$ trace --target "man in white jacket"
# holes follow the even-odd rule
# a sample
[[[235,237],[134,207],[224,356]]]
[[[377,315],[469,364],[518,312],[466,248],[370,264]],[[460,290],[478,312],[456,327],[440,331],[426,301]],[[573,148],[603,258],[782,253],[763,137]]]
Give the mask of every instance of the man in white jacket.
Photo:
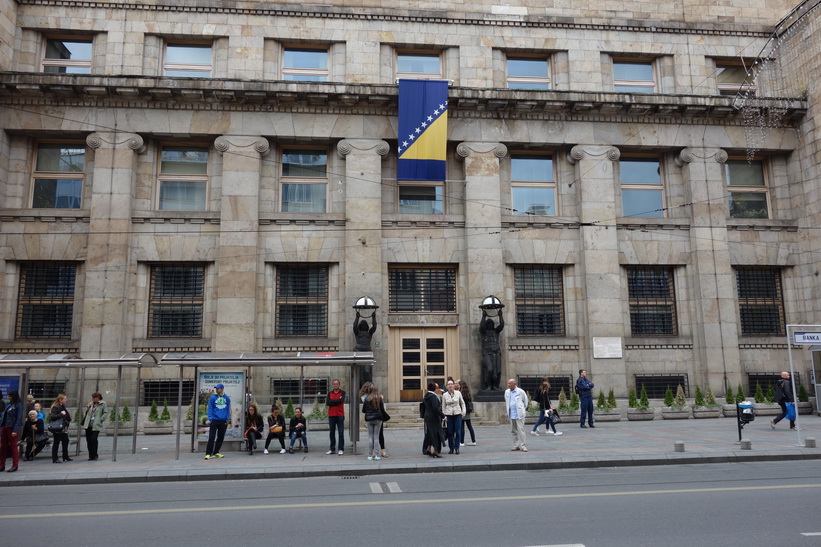
[[[520,450],[527,453],[525,438],[524,422],[528,400],[527,394],[522,389],[518,388],[515,380],[511,378],[507,382],[508,388],[505,392],[505,402],[506,414],[510,420],[513,443],[512,451]]]

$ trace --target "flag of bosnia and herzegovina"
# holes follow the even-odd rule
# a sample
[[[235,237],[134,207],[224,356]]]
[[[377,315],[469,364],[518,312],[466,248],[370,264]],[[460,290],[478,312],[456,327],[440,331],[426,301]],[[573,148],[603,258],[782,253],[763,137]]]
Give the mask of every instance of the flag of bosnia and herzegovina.
[[[429,181],[444,181],[446,177],[447,119],[448,81],[416,80],[400,79],[399,85],[398,156],[398,168],[397,179],[402,180]]]

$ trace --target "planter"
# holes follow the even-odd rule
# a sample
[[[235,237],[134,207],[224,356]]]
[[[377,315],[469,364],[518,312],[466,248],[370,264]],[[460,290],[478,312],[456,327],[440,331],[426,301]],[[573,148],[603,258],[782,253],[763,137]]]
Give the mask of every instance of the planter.
[[[756,416],[776,416],[781,414],[781,409],[780,405],[776,404],[758,403],[754,403],[754,412]]]
[[[736,404],[721,404],[721,410],[724,417],[733,418],[737,417]]]
[[[645,409],[628,408],[627,413],[627,417],[629,421],[646,421],[653,420],[655,415],[654,409],[651,408]]]
[[[186,435],[189,435],[193,433],[193,420],[184,420],[183,423],[183,430]]]
[[[171,434],[173,431],[173,426],[171,422],[144,422],[142,430],[145,435],[150,435]]]
[[[134,426],[133,422],[123,424],[119,424],[118,435],[119,436],[127,435],[130,436],[134,434]],[[114,424],[108,424],[105,428],[105,434],[108,436],[114,436]]]
[[[808,414],[812,414],[812,402],[797,402],[797,413],[801,415]]]
[[[578,424],[580,420],[581,414],[581,410],[558,410],[558,412],[561,417],[563,423],[574,423]],[[596,417],[594,412],[594,414],[594,420]]]
[[[693,407],[693,416],[695,419],[718,418],[721,416],[722,411],[721,407],[717,406],[707,407],[709,406],[702,406],[700,407]]]
[[[621,420],[621,412],[619,408],[606,410],[594,409],[594,420],[597,422],[616,422]]]
[[[690,407],[686,406],[684,407],[662,407],[662,419],[689,419],[691,414]]]
[[[326,418],[312,419],[314,418],[309,418],[306,420],[307,426],[307,431],[329,431],[328,419]]]

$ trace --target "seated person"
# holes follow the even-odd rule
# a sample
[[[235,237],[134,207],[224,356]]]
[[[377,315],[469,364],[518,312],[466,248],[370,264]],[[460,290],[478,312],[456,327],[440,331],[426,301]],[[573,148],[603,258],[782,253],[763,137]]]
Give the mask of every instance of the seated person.
[[[274,438],[278,439],[281,446],[280,454],[284,454],[286,452],[284,440],[285,436],[285,421],[277,406],[273,405],[271,410],[271,414],[267,417],[268,431],[264,449],[264,454],[269,454],[268,449],[271,442]],[[271,430],[275,428],[279,428],[277,432]]]
[[[293,447],[296,439],[298,438],[302,440],[305,453],[309,452],[306,433],[306,421],[302,413],[302,409],[298,407],[294,409],[295,415],[290,421],[289,425],[290,437],[289,452],[293,454]]]
[[[42,419],[38,418],[38,414],[36,410],[31,410],[28,414],[28,418],[23,424],[22,428],[21,441],[26,441],[26,447],[24,461],[32,461],[37,454],[45,447],[48,438],[44,434],[44,423]]]

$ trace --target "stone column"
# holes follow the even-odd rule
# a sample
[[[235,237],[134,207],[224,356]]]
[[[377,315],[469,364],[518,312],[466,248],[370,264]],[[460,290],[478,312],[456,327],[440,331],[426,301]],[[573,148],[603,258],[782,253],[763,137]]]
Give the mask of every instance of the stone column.
[[[270,150],[267,139],[257,136],[232,136],[218,136],[214,144],[216,150],[222,154],[222,180],[220,210],[220,232],[216,284],[216,331],[213,337],[213,350],[227,352],[247,352],[257,350],[257,290],[256,283],[259,266],[258,251],[259,231],[259,195],[261,158]]]
[[[690,262],[687,272],[688,285],[691,289],[696,317],[692,317],[695,382],[703,386],[708,382],[716,394],[724,393],[726,380],[730,386],[736,386],[741,381],[740,354],[738,345],[737,303],[735,297],[735,276],[732,268],[728,244],[726,222],[727,216],[726,189],[722,168],[729,155],[724,150],[715,148],[685,148],[675,160],[682,168],[682,180],[689,185],[691,199]]]
[[[616,147],[605,145],[578,145],[572,148],[568,159],[574,165],[580,216],[580,261],[578,265],[580,282],[576,285],[583,288],[579,301],[579,334],[581,354],[580,362],[586,362],[594,383],[613,388],[615,392],[627,392],[627,382],[625,358],[593,359],[593,338],[619,338],[623,348],[624,338],[629,331],[629,324],[625,325],[625,303],[622,297],[622,273],[620,264],[616,223],[617,212],[616,193],[617,182],[614,173],[614,162],[619,161],[620,153]]]
[[[506,327],[500,336],[502,361],[500,383],[503,390],[507,378],[516,374],[508,360],[505,341],[510,332],[513,319],[510,315],[513,293],[505,293],[505,266],[501,230],[501,197],[500,159],[509,154],[504,144],[488,142],[463,142],[457,146],[456,153],[465,160],[465,244],[466,252],[463,279],[467,281],[464,290],[469,308],[462,311],[462,317],[468,317],[468,331],[462,334],[461,338],[469,337],[462,370],[463,378],[466,372],[476,385],[480,385],[482,377],[481,363],[482,359],[479,326],[482,312],[478,308],[484,298],[495,294],[506,306]]]
[[[381,231],[382,209],[382,161],[391,149],[385,141],[364,139],[346,139],[338,142],[337,149],[340,156],[345,159],[345,204],[346,224],[344,250],[344,285],[340,293],[344,320],[340,346],[340,351],[352,351],[356,343],[351,330],[356,313],[350,308],[360,296],[370,296],[382,310],[387,308],[387,300],[380,290],[383,285],[382,272]],[[381,341],[385,336],[384,321],[379,320],[383,315],[378,315],[378,329],[373,336],[372,345],[376,366],[372,373],[374,382],[383,386],[388,386],[388,372],[383,364],[388,362]],[[350,392],[355,391],[359,386],[350,386]],[[369,327],[372,319],[366,317]]]
[[[146,152],[143,140],[138,134],[114,132],[96,132],[85,139],[89,147],[95,149],[91,191],[88,245],[85,265],[85,285],[82,306],[82,334],[80,342],[80,354],[85,358],[117,358],[131,350],[131,339],[129,313],[125,295],[129,294],[128,285],[132,204],[134,197],[137,155]]]

